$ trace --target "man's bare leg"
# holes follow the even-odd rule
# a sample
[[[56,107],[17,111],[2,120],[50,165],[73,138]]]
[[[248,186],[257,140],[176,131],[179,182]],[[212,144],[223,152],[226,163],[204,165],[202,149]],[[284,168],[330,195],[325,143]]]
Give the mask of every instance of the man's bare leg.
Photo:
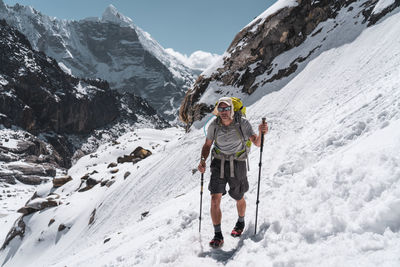
[[[245,216],[246,206],[246,202],[244,198],[245,197],[241,198],[243,199],[237,200],[236,205],[237,205],[237,209],[239,217],[243,217]]]
[[[211,207],[210,211],[213,224],[214,225],[219,225],[221,224],[222,214],[220,207],[220,205],[222,197],[222,193],[217,193],[219,194],[211,194]]]
[[[246,208],[246,202],[243,196],[241,199],[236,201],[237,206],[238,216],[239,216],[235,226],[231,233],[232,236],[237,237],[241,235],[243,231],[245,224],[244,219]]]

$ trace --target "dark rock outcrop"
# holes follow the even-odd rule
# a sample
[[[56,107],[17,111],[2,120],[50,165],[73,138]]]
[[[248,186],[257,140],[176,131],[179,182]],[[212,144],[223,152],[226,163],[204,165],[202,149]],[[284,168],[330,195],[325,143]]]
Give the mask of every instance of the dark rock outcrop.
[[[90,225],[94,222],[96,213],[96,209],[94,209],[91,214],[90,217],[88,224],[89,225]]]
[[[190,127],[193,122],[202,118],[212,110],[212,106],[199,102],[200,98],[209,87],[210,83],[237,88],[247,95],[251,95],[260,87],[289,76],[297,71],[298,64],[304,61],[314,53],[318,46],[311,50],[306,57],[298,57],[292,62],[286,62],[284,67],[272,63],[276,57],[302,44],[307,38],[320,32],[317,28],[322,22],[335,18],[343,10],[351,11],[353,7],[348,7],[357,0],[337,0],[333,1],[327,0],[316,1],[308,0],[297,0],[298,5],[282,8],[266,18],[260,18],[243,29],[237,34],[227,50],[228,55],[223,60],[223,65],[210,74],[201,75],[190,90],[186,94],[180,108],[180,119]],[[374,0],[366,0],[358,3],[361,7],[360,14],[355,16],[364,16],[363,22],[372,25],[389,12],[400,5],[400,0],[396,1],[379,14],[371,14],[378,1]],[[264,74],[269,74],[276,70],[276,74],[261,84],[256,82],[257,77]],[[219,90],[213,89],[217,95]]]
[[[50,180],[47,178],[35,175],[19,175],[21,176],[16,176],[16,179],[22,183],[29,185],[38,185],[46,182]]]
[[[109,168],[113,168],[117,166],[117,163],[113,162],[111,163],[106,167]]]
[[[130,176],[131,173],[128,171],[126,173],[125,171],[124,178],[125,179]]]
[[[18,219],[17,219],[13,226],[8,233],[4,242],[1,248],[2,251],[11,241],[18,236],[23,239],[25,232],[26,228],[26,224],[24,220],[25,217],[33,213],[49,208],[56,207],[62,203],[58,200],[60,196],[54,193],[50,193],[47,197],[43,198],[35,192],[31,198],[27,202],[24,207],[22,207],[17,211],[23,215]],[[49,222],[49,226],[54,222],[54,218]]]
[[[59,233],[60,232],[66,229],[68,227],[63,224],[60,224],[58,228]]]
[[[204,93],[211,81],[218,81],[225,85],[230,85],[242,88],[243,93],[252,94],[256,89],[253,85],[257,76],[258,76],[273,68],[271,64],[274,58],[286,51],[302,43],[315,28],[321,22],[336,15],[341,6],[347,5],[354,1],[343,0],[339,1],[332,1],[326,0],[318,1],[298,1],[298,6],[286,7],[269,16],[264,22],[257,26],[262,21],[260,19],[243,29],[237,34],[227,50],[231,56],[224,59],[223,67],[209,77],[200,76],[192,89],[187,92],[180,109],[180,119],[190,125],[193,121],[201,119],[205,114],[210,112],[213,108],[201,103],[197,103],[203,93]],[[248,67],[256,62],[258,64],[255,68]],[[243,71],[243,75],[238,74]]]
[[[46,176],[50,176],[54,177],[56,173],[56,171],[54,167],[43,164],[42,165],[32,164],[24,164],[12,163],[7,165],[7,168],[11,170],[17,171],[24,175],[31,175]]]
[[[18,236],[19,236],[21,240],[24,236],[26,228],[26,225],[24,221],[24,216],[21,216],[14,224],[13,226],[7,235],[5,240],[1,248],[1,250],[5,249],[12,240]]]
[[[48,132],[52,131],[62,133],[87,133],[96,128],[111,122],[119,116],[117,100],[115,93],[109,89],[107,82],[96,80],[82,80],[68,75],[61,70],[56,61],[39,52],[34,51],[25,36],[9,26],[5,21],[0,20],[0,48],[1,52],[0,57],[0,73],[9,83],[0,86],[0,112],[8,117],[12,123],[32,132]],[[26,144],[28,150],[30,144]]]
[[[64,65],[62,67],[76,77],[96,79],[101,78],[109,81],[112,88],[122,92],[129,92],[146,98],[150,104],[166,117],[173,120],[177,116],[169,111],[177,109],[186,91],[193,82],[197,75],[196,71],[190,69],[169,54],[145,33],[131,23],[125,23],[130,20],[111,6],[107,8],[101,19],[94,18],[77,21],[63,21],[51,18],[37,11],[25,6],[17,5],[13,7],[0,6],[0,18],[5,18],[9,24],[17,28],[27,36],[35,50],[41,51],[51,56]],[[30,26],[25,25],[26,21],[29,21]],[[31,110],[26,110],[28,115]]]
[[[61,204],[62,203],[58,200],[60,197],[59,195],[54,193],[50,193],[47,197],[41,197],[35,192],[33,196],[28,200],[24,207],[20,208],[17,212],[24,214],[24,216],[47,208],[54,207],[55,207]]]
[[[70,176],[66,176],[64,177],[60,177],[54,178],[52,182],[53,182],[53,187],[56,188],[60,187],[69,182],[70,181],[72,181],[72,177]]]
[[[85,178],[87,179],[82,179],[83,177],[81,179],[82,181],[80,186],[78,190],[78,192],[83,192],[87,191],[91,189],[96,185],[102,182],[100,181],[90,177]],[[81,186],[86,185],[83,187]]]
[[[5,162],[23,161],[34,167],[30,168],[10,166],[10,174],[2,174],[0,180],[7,183],[15,183],[16,179],[24,183],[33,184],[38,184],[45,180],[40,177],[54,177],[56,169],[69,168],[74,154],[87,140],[94,130],[112,132],[114,138],[123,132],[120,128],[148,120],[155,128],[169,126],[146,101],[141,98],[129,93],[120,94],[110,89],[107,81],[97,80],[80,79],[67,74],[61,69],[56,61],[43,53],[33,50],[25,36],[2,20],[0,20],[0,122],[6,127],[17,126],[28,132],[24,135],[17,137],[17,146],[8,146],[0,144],[0,159]],[[116,125],[122,125],[115,130],[109,131]]]
[[[117,160],[118,163],[132,162],[135,163],[151,155],[152,153],[152,152],[139,146],[129,155],[125,155],[122,157],[118,157]]]

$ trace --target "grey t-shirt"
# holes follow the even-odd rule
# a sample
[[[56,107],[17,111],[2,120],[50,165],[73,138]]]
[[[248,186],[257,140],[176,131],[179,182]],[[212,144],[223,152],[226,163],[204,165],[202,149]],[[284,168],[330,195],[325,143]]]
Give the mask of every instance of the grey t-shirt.
[[[218,126],[217,123],[217,119],[213,120],[208,128],[207,135],[206,139],[213,140],[219,149],[225,154],[232,154],[241,151],[245,149],[242,139],[238,123],[235,127],[235,122],[232,122],[229,126],[225,126],[221,124]],[[251,125],[247,119],[242,118],[241,123],[241,129],[243,133],[246,142],[250,136],[255,135],[255,133]],[[217,132],[214,130],[218,127]],[[217,136],[214,136],[215,131]]]

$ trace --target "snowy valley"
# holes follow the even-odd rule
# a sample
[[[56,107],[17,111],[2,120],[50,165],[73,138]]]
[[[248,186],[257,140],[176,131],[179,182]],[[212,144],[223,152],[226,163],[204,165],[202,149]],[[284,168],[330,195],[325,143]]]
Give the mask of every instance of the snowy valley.
[[[8,203],[10,209],[0,217],[0,238],[5,241],[0,253],[1,266],[258,266],[398,266],[400,262],[400,89],[400,1],[375,1],[359,0],[339,5],[334,17],[319,21],[301,43],[282,52],[272,60],[273,69],[255,63],[247,69],[228,69],[242,59],[238,51],[252,43],[240,42],[226,51],[224,59],[207,69],[186,96],[181,112],[191,128],[172,127],[157,129],[140,126],[128,131],[117,139],[103,143],[95,152],[81,157],[63,176],[67,180],[44,183],[37,187],[35,195],[23,186],[16,188],[20,206]],[[262,117],[266,117],[270,127],[264,146],[257,234],[253,235],[258,173],[259,149],[253,146],[250,154],[249,189],[247,195],[246,229],[242,237],[234,239],[229,233],[237,218],[235,202],[226,195],[222,201],[222,230],[226,236],[224,247],[216,251],[207,246],[213,232],[210,216],[210,198],[207,188],[210,170],[206,171],[203,201],[202,232],[198,232],[200,175],[197,169],[201,148],[205,140],[203,127],[211,115],[206,111],[222,94],[240,95],[247,105],[247,117],[255,130]],[[281,0],[244,28],[250,31],[246,38],[269,16],[298,6],[299,2],[308,2],[310,7],[322,5],[327,1],[297,1]],[[249,87],[239,81],[246,71],[255,78]],[[294,69],[277,78],[278,71],[288,69],[293,62],[299,65]],[[249,70],[259,71],[265,67],[265,72],[256,75]],[[7,146],[12,147],[15,142],[10,137]],[[23,207],[19,214],[11,211]],[[244,92],[253,87],[251,94]],[[372,16],[365,19],[364,12]],[[233,77],[229,82],[223,77]]]

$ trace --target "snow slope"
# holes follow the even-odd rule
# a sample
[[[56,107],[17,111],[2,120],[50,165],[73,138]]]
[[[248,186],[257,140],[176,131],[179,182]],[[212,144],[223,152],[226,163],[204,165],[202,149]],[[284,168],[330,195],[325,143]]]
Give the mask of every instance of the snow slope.
[[[239,51],[248,46],[252,46],[252,39],[246,36],[251,36],[255,29],[265,21],[266,17],[279,10],[285,7],[297,6],[297,1],[285,0],[280,0],[256,18],[248,25],[244,29],[248,28],[247,32],[237,45],[232,47],[213,65],[204,71],[201,75],[207,78],[217,75],[219,78],[215,79],[211,79],[210,83],[204,88],[198,103],[203,103],[207,105],[213,105],[219,97],[226,95],[235,95],[240,97],[247,105],[251,105],[265,95],[281,89],[285,86],[305,68],[310,62],[318,57],[325,52],[345,45],[354,41],[369,26],[366,22],[366,17],[362,14],[367,12],[368,6],[372,7],[374,16],[378,15],[395,2],[386,0],[378,1],[361,0],[352,2],[338,10],[335,16],[319,23],[312,33],[299,45],[276,56],[272,61],[270,65],[270,69],[255,77],[253,84],[257,89],[250,94],[243,91],[244,85],[237,85],[241,78],[248,72],[252,73],[262,62],[262,58],[248,66],[244,65],[242,69],[237,70],[229,76],[237,82],[233,85],[226,85],[226,83],[221,81],[223,75],[229,74],[229,69],[225,61],[234,56],[235,51]],[[293,66],[295,70],[284,75],[278,75],[286,72]],[[225,71],[220,76],[221,68]],[[319,1],[311,1],[317,5]],[[276,76],[284,76],[277,79]]]
[[[259,150],[254,147],[250,155],[249,190],[247,198],[246,232],[238,241],[228,235],[236,220],[235,202],[225,196],[222,202],[222,229],[225,236],[224,249],[214,251],[207,247],[213,233],[209,211],[210,198],[206,188],[203,198],[203,212],[202,233],[198,233],[200,174],[191,172],[197,165],[204,136],[201,128],[185,135],[182,129],[173,128],[161,131],[146,129],[126,134],[118,140],[121,144],[115,147],[109,144],[100,147],[96,155],[84,156],[68,173],[75,179],[54,192],[61,195],[62,205],[25,217],[25,222],[28,226],[22,242],[17,236],[0,255],[0,263],[9,266],[196,266],[204,265],[221,266],[399,266],[400,226],[400,92],[400,12],[396,11],[377,24],[364,30],[352,41],[325,51],[315,58],[282,89],[262,97],[247,109],[248,117],[254,128],[265,115],[270,126],[264,149],[259,211],[258,234],[253,236],[258,168]],[[153,155],[134,165],[130,163],[119,164],[117,174],[111,174],[107,165],[119,156],[131,152],[138,144],[151,150]],[[87,192],[76,192],[82,176],[94,170],[99,171],[92,176],[97,179],[110,179],[114,175],[115,183],[110,187],[96,186]],[[42,195],[54,190],[45,185],[38,191]],[[96,207],[95,219],[92,224],[88,224],[90,216]],[[66,230],[58,231],[59,224],[66,224]],[[122,177],[128,170],[131,174],[126,178]],[[50,219],[56,220],[48,227]],[[140,216],[148,210],[148,216]]]

